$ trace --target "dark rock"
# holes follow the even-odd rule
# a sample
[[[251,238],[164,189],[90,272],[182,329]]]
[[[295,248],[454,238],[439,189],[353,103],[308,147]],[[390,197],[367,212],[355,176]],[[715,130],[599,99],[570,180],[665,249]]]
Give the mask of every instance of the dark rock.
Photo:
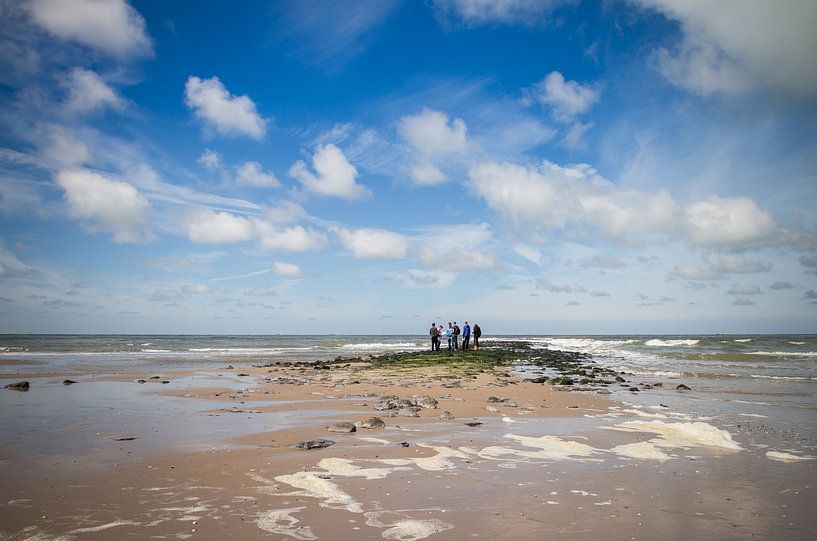
[[[416,406],[409,406],[403,407],[398,409],[396,413],[401,416],[408,417],[419,417],[419,412],[421,408]]]
[[[489,396],[486,401],[486,402],[493,403],[499,403],[503,401],[501,398],[493,396]]]
[[[527,382],[533,383],[537,383],[539,384],[547,382],[550,378],[546,376],[540,376],[542,377],[524,379]]]
[[[238,373],[237,376],[242,377],[246,377],[251,375],[247,373],[246,373]]]
[[[336,442],[331,440],[323,439],[315,439],[313,440],[303,441],[296,444],[293,447],[305,450],[319,449],[328,447],[335,444]]]
[[[235,368],[231,365],[229,365],[225,368],[228,370],[232,370]]]
[[[678,384],[680,385],[676,386],[676,390],[690,390],[692,389],[684,384]]]
[[[14,383],[5,385],[6,389],[14,390],[23,392],[27,392],[31,386],[28,381],[22,381]]]
[[[655,387],[661,387],[663,386],[663,382],[656,382],[652,384]]]
[[[346,433],[356,432],[356,427],[353,423],[349,422],[341,422],[328,426],[327,430],[331,432]]]
[[[371,418],[358,422],[356,425],[363,429],[376,429],[385,428],[386,424],[383,420],[377,417],[371,417]]]
[[[659,403],[659,406],[663,408],[667,408],[670,407],[662,403]]]
[[[623,383],[626,381],[623,377],[619,376],[616,376],[615,379],[615,381],[619,383]]]
[[[450,420],[454,419],[454,416],[448,411],[444,411],[439,415],[439,419],[444,420]]]
[[[475,427],[483,425],[484,424],[480,421],[469,421],[464,423],[466,426]]]
[[[405,448],[409,447],[410,444],[409,443],[404,441],[405,442],[400,442],[399,445]]]
[[[161,376],[152,376],[147,379],[150,379],[154,380],[157,379],[161,379]]]
[[[140,379],[136,381],[138,382],[136,383],[142,384],[146,383],[146,380],[142,379]]]
[[[168,380],[162,380],[161,383],[164,384],[168,384],[171,382]]]
[[[124,437],[114,438],[114,441],[132,441],[136,439],[135,437],[131,436],[128,436]]]
[[[416,406],[427,409],[436,409],[438,406],[438,401],[432,397],[425,395],[413,395],[411,402]]]
[[[630,387],[628,390],[631,392],[639,392],[639,388],[637,387]]]

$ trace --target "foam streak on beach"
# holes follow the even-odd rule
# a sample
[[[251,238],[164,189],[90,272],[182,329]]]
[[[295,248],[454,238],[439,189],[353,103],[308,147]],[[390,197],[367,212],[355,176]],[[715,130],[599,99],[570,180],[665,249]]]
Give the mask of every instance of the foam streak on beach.
[[[799,336],[732,336],[502,337],[486,342],[480,352],[426,354],[425,338],[406,336],[213,337],[173,336],[5,336],[0,344],[4,385],[28,380],[29,391],[2,389],[0,460],[3,479],[0,532],[7,539],[181,538],[386,539],[538,538],[545,532],[563,537],[667,539],[813,538],[817,527],[811,510],[817,470],[817,357],[817,337]]]

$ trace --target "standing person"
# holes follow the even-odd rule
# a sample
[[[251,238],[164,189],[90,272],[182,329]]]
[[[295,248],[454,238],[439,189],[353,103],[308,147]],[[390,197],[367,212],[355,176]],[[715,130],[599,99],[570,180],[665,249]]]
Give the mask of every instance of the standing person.
[[[460,329],[456,321],[454,321],[452,331],[452,340],[453,350],[457,351],[458,347],[458,338],[460,334]]]
[[[477,322],[475,323],[473,328],[474,346],[476,350],[479,350],[479,339],[481,335],[481,329]]]
[[[463,350],[467,350],[469,345],[471,333],[471,328],[467,320],[466,320],[462,330],[463,342],[462,344]]]
[[[436,347],[436,351],[439,352],[440,350],[441,337],[442,337],[444,332],[442,323],[438,327],[438,337]]]
[[[448,321],[448,327],[445,331],[448,343],[448,350],[451,351],[452,349],[452,338],[453,334],[452,323]]]
[[[439,332],[436,323],[432,322],[429,332],[431,339],[431,350],[436,351],[438,347],[439,339]]]

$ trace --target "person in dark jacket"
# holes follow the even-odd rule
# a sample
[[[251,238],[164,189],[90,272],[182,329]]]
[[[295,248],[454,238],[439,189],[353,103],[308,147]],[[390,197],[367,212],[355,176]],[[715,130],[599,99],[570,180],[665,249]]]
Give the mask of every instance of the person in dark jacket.
[[[431,338],[431,351],[439,351],[439,332],[438,328],[435,322],[431,326],[430,331],[429,329],[429,334]]]
[[[462,345],[463,350],[468,350],[471,334],[471,328],[466,319],[462,331],[463,340]]]
[[[458,347],[458,340],[460,333],[460,329],[456,321],[455,320],[453,324],[452,337],[452,342],[453,350],[457,351]]]
[[[481,335],[481,329],[480,327],[476,322],[473,327],[473,330],[474,346],[477,351],[479,348],[479,339]]]

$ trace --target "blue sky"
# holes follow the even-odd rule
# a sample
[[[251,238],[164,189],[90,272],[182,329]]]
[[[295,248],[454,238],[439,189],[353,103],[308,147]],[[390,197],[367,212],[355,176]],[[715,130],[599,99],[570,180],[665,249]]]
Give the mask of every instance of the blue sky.
[[[424,333],[430,321],[477,320],[487,333],[575,333],[813,332],[817,327],[817,44],[817,4],[810,2],[635,0],[505,0],[221,2],[126,2],[122,0],[4,0],[0,5],[0,326],[2,332],[193,333]]]

